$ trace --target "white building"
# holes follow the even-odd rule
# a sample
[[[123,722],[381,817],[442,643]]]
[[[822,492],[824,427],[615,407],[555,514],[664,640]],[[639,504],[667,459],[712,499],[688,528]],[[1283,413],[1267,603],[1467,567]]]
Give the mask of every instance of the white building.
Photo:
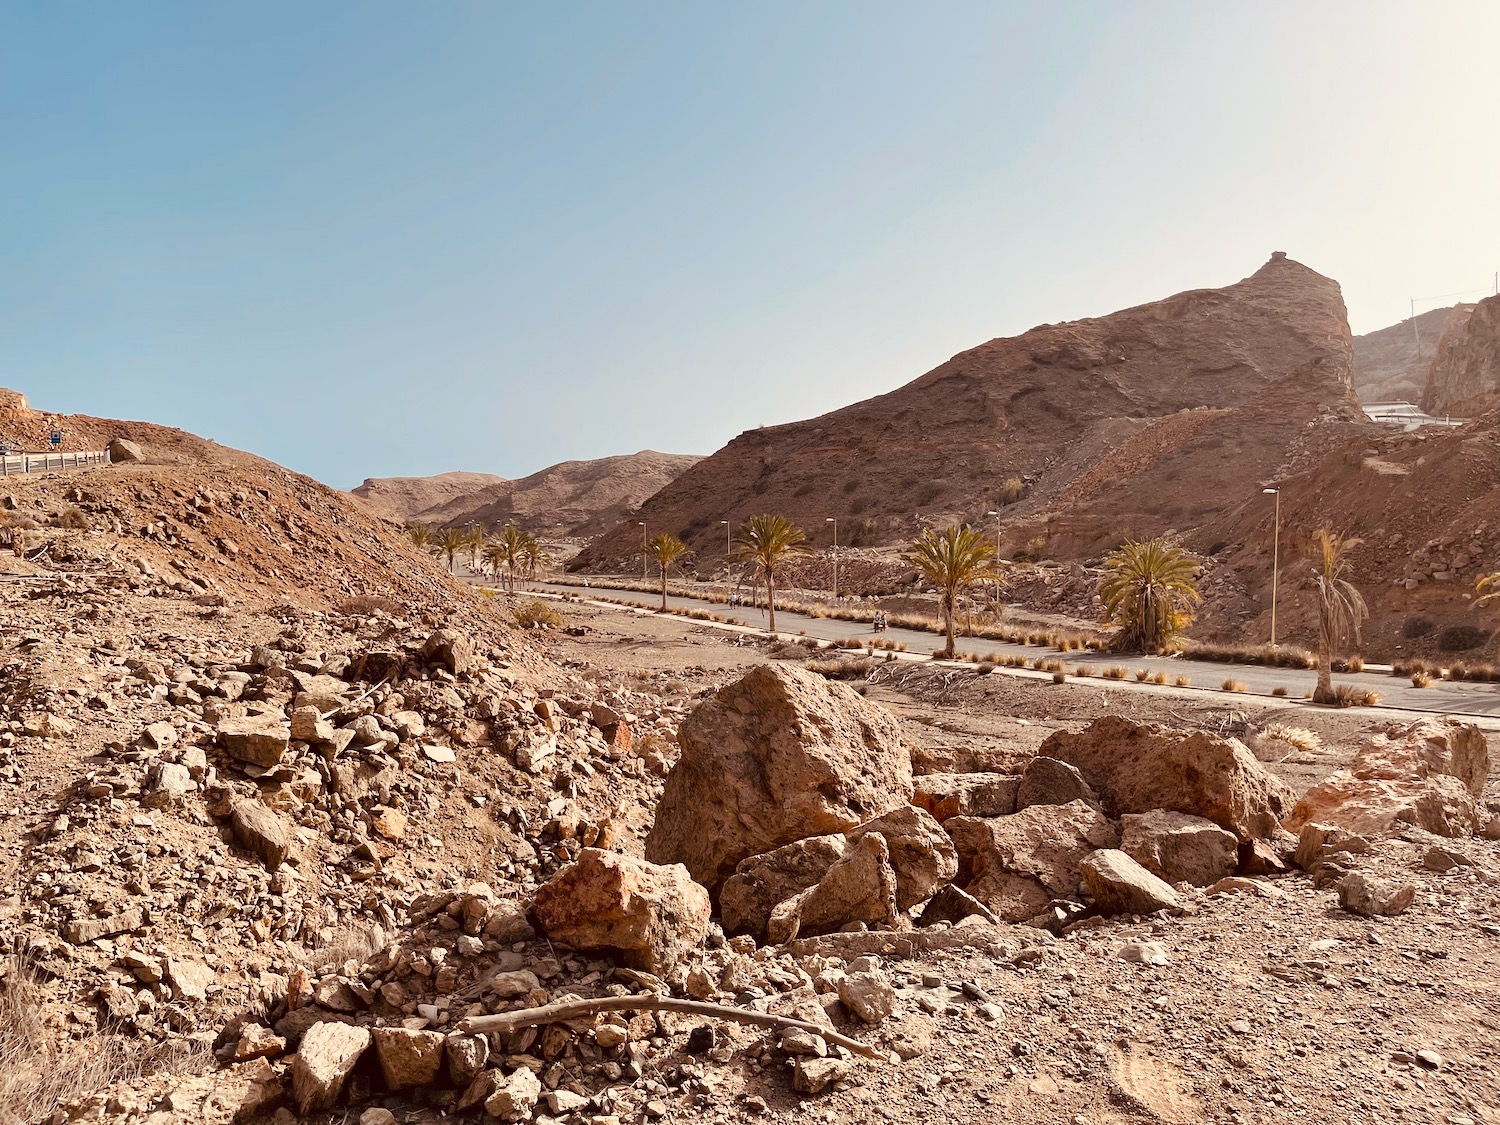
[[[1453,428],[1464,424],[1468,419],[1437,418],[1427,414],[1415,405],[1408,402],[1377,402],[1362,404],[1367,417],[1374,422],[1401,428],[1409,432],[1426,427]]]

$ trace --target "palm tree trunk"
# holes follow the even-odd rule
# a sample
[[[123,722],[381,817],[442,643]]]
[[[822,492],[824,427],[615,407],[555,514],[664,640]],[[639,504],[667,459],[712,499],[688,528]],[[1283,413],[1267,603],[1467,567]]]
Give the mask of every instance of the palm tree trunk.
[[[954,656],[955,650],[954,625],[954,603],[950,595],[944,594],[941,605],[945,616],[946,638],[945,656],[950,659]]]
[[[1332,703],[1336,699],[1331,680],[1331,650],[1325,635],[1320,633],[1318,649],[1318,678],[1313,697],[1314,703]]]
[[[663,566],[661,572],[661,608],[662,612],[666,612],[668,608],[667,597],[667,578],[665,566]]]
[[[774,597],[775,588],[774,583],[774,571],[768,571],[767,578],[768,605],[769,621],[769,631],[774,634],[776,631]]]

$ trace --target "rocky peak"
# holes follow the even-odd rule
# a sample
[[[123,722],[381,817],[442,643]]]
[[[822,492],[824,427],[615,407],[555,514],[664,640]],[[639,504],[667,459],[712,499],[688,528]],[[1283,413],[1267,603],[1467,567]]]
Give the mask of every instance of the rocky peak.
[[[1455,414],[1470,417],[1494,404],[1493,396],[1500,394],[1500,294],[1486,299],[1469,308],[1460,306],[1449,320],[1441,336],[1430,368],[1421,406],[1433,415]]]

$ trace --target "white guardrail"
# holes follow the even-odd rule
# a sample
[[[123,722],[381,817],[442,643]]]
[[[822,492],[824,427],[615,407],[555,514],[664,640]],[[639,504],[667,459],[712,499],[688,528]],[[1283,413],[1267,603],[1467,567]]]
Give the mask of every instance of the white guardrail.
[[[0,457],[0,476],[6,476],[84,467],[109,463],[109,457],[107,451],[79,451],[73,452],[31,453],[27,452],[11,454]]]

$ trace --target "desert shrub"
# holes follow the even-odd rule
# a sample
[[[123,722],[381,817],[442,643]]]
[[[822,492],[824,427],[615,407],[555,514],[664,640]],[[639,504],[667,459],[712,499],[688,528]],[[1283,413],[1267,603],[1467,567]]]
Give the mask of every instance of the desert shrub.
[[[1150,675],[1150,671],[1146,669],[1138,669],[1134,674],[1136,681],[1143,683],[1147,681]]]
[[[1359,688],[1349,684],[1338,684],[1335,689],[1334,705],[1340,707],[1368,706],[1369,707],[1378,706],[1381,701],[1381,695],[1377,692]]]
[[[1467,651],[1481,646],[1490,638],[1490,632],[1471,625],[1458,625],[1443,629],[1438,635],[1437,646],[1441,652],[1454,652]]]
[[[1401,634],[1405,639],[1418,639],[1429,635],[1437,629],[1436,622],[1428,618],[1417,616],[1407,618],[1402,627]]]
[[[1079,665],[1074,668],[1073,675],[1077,678],[1089,678],[1095,675],[1094,669],[1088,665]]]
[[[1424,671],[1415,672],[1411,677],[1411,682],[1414,688],[1426,688],[1430,686],[1433,681],[1431,674]]]
[[[1289,691],[1287,687],[1279,685],[1272,690],[1271,695],[1277,698],[1285,698],[1289,695]]]
[[[1060,673],[1064,671],[1064,666],[1061,661],[1053,659],[1038,661],[1036,667],[1042,671],[1056,673]]]
[[[53,527],[71,530],[87,530],[90,526],[88,518],[82,510],[75,506],[70,506],[53,516],[50,522]]]
[[[1185,658],[1194,660],[1309,669],[1317,668],[1316,655],[1295,646],[1231,646],[1197,642],[1192,642],[1181,651]]]
[[[1398,677],[1409,677],[1419,672],[1433,673],[1440,672],[1437,667],[1420,658],[1396,659],[1392,665],[1392,675]]]
[[[512,618],[518,626],[528,629],[555,627],[562,625],[562,618],[555,608],[545,601],[535,599],[521,603],[512,610]]]
[[[1363,671],[1365,666],[1363,657],[1357,655],[1350,657],[1343,657],[1332,659],[1330,666],[1332,671],[1340,673],[1358,673]]]
[[[838,642],[838,647],[845,649],[862,649],[864,646],[862,641],[855,637],[849,637]]]
[[[1226,678],[1221,685],[1222,690],[1227,692],[1242,693],[1248,692],[1248,687],[1244,682],[1236,680],[1232,678]]]
[[[1176,686],[1181,687],[1187,687],[1191,686],[1191,678],[1187,675],[1178,675],[1175,679]]]
[[[1150,674],[1147,681],[1156,685],[1165,685],[1168,680],[1166,673],[1158,671]]]
[[[1267,726],[1260,734],[1263,739],[1281,742],[1294,749],[1309,752],[1317,751],[1323,749],[1323,742],[1317,734],[1310,730],[1278,723],[1274,723]]]
[[[383,613],[393,616],[399,616],[402,610],[401,605],[392,599],[376,595],[359,595],[345,600],[336,607],[339,613],[348,616],[366,616],[378,613]]]
[[[1105,678],[1113,680],[1122,680],[1126,678],[1128,674],[1128,669],[1117,665],[1108,667],[1104,670],[1102,674]]]
[[[1061,684],[1066,682],[1067,676],[1065,671],[1056,671],[1052,673],[1052,682],[1056,684]]]
[[[978,674],[985,675],[992,674],[996,669],[996,664],[990,660],[984,660],[978,664],[976,670]]]
[[[866,679],[872,666],[868,660],[842,660],[834,658],[807,662],[804,666],[807,670],[823,676],[827,679],[845,681]]]

